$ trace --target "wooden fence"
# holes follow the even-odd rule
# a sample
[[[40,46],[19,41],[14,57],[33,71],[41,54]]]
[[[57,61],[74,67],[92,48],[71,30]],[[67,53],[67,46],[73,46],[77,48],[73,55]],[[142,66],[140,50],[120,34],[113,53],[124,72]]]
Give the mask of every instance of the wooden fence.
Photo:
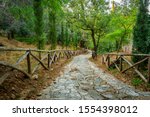
[[[56,62],[60,59],[66,57],[68,59],[72,57],[73,56],[84,53],[86,51],[84,50],[79,50],[75,51],[71,50],[54,50],[50,51],[44,50],[31,49],[27,49],[15,48],[16,49],[10,48],[0,48],[0,56],[3,56],[3,53],[6,52],[24,52],[24,54],[20,56],[17,60],[17,62],[13,64],[7,63],[7,61],[0,61],[0,65],[6,66],[10,68],[14,69],[21,72],[27,76],[27,77],[31,78],[31,77],[38,69],[40,65],[46,70],[48,70],[50,69],[52,64]],[[27,62],[26,63],[26,71],[22,69],[18,68],[19,64],[23,61]],[[0,84],[7,78],[8,74],[7,72],[5,75],[4,73],[4,75],[0,77]],[[31,61],[31,57],[35,61],[37,62],[35,66],[34,64],[34,69],[32,65],[33,63]],[[40,55],[40,56],[37,57],[37,55]],[[44,55],[41,56],[41,54],[42,54]],[[10,58],[11,60],[11,55]]]
[[[106,64],[108,68],[109,68],[113,66],[117,68],[117,70],[121,72],[122,73],[124,73],[131,69],[132,69],[141,77],[144,82],[149,83],[150,83],[150,54],[105,54],[103,55],[102,56],[102,64]],[[141,73],[137,67],[138,66],[142,63],[145,62],[146,60],[148,64],[147,65],[148,74],[146,78],[142,73]],[[143,59],[135,63],[133,63],[128,59],[131,59],[132,56],[136,56],[143,57]],[[123,64],[124,62],[128,64],[128,67],[126,68],[124,68],[124,64]]]

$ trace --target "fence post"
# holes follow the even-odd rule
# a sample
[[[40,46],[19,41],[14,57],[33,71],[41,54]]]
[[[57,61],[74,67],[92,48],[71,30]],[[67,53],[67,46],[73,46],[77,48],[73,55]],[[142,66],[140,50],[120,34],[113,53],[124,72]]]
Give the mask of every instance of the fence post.
[[[28,73],[31,74],[31,65],[30,58],[30,54],[31,51],[30,50],[26,51],[30,53],[28,54],[27,57],[27,63],[28,69]]]
[[[50,68],[50,53],[48,51],[48,68]]]
[[[124,70],[123,69],[123,68],[122,61],[123,63],[122,58],[122,54],[120,57],[120,71]]]
[[[108,58],[108,68],[110,65],[110,57],[109,54],[107,60]]]
[[[149,56],[148,63],[148,83],[150,83],[150,58]]]
[[[102,55],[102,64],[104,64],[104,55]]]
[[[39,58],[41,61],[42,56],[41,58],[41,52],[39,52]]]

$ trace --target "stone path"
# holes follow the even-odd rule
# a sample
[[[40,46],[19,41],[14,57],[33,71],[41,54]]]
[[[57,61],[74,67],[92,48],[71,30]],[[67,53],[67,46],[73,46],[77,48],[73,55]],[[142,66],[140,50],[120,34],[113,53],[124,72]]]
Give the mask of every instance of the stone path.
[[[96,65],[89,61],[88,59],[90,56],[90,54],[86,55],[75,56],[71,63],[66,66],[65,68],[65,72],[61,74],[61,76],[57,78],[55,82],[41,92],[41,96],[37,98],[39,99],[44,100],[99,100],[108,99],[112,100],[119,99],[150,99],[150,92],[141,92],[136,90],[132,87],[125,84],[118,80],[110,74],[106,73],[101,69],[97,68]]]

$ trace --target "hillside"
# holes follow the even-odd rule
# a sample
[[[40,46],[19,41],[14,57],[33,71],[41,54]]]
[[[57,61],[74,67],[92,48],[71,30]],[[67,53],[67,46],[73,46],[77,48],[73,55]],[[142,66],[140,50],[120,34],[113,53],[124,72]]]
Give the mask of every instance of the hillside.
[[[29,44],[23,42],[19,42],[19,41],[12,39],[14,40],[9,40],[5,37],[0,37],[0,47],[14,48],[35,48],[35,45]]]
[[[66,58],[62,58],[64,59],[59,60],[59,64],[55,63],[52,66],[51,70],[49,71],[45,70],[40,68],[37,73],[33,75],[32,79],[27,78],[25,75],[11,68],[4,66],[0,65],[0,79],[7,77],[7,79],[3,82],[1,79],[0,82],[0,99],[36,99],[36,96],[39,95],[40,90],[41,90],[45,88],[53,82],[51,81],[55,81],[55,78],[59,76],[60,71],[63,70],[63,66],[70,60],[67,60]],[[14,40],[8,40],[7,38],[1,37],[0,38],[0,47],[15,48],[36,48],[36,46],[34,45],[29,44],[21,42]],[[4,61],[5,62],[14,64],[16,61],[23,53],[15,52],[0,52],[0,61]],[[21,65],[22,65],[25,64],[26,64],[26,60],[23,61]],[[23,67],[21,66],[22,68],[23,70]],[[2,81],[2,85],[1,82],[1,80]]]

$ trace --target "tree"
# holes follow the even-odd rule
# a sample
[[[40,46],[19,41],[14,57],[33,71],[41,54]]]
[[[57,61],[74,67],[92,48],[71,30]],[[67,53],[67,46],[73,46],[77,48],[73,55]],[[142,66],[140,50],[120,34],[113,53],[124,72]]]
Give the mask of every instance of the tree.
[[[29,0],[14,0],[16,1],[8,0],[1,0],[0,3],[0,29],[1,29],[6,33],[8,34],[8,38],[10,39],[15,38],[15,34],[17,36],[28,36],[32,34],[31,31],[33,31],[32,26],[33,28],[33,21],[32,19],[34,18],[33,14],[33,10],[32,6],[33,2]],[[29,19],[31,20],[28,20]]]
[[[94,0],[79,0],[75,1],[71,1],[69,5],[68,12],[70,12],[71,20],[70,22],[77,26],[79,28],[90,33],[92,40],[93,45],[94,47],[93,49],[97,55],[97,51],[100,43],[100,38],[102,38],[106,32],[107,30],[107,26],[110,20],[109,18],[109,14],[110,13],[106,12],[108,8],[108,3],[104,0],[98,0],[100,1]],[[72,17],[71,15],[72,13]]]
[[[32,5],[34,5],[34,9],[35,21],[35,32],[36,36],[35,36],[37,43],[37,48],[39,49],[43,49],[44,47],[44,43],[45,41],[42,36],[43,36],[43,13],[42,0],[34,0],[34,4]]]
[[[137,10],[135,6],[137,6],[137,1],[135,0],[123,0],[119,3],[115,2],[112,2],[116,5],[115,6],[112,11],[111,14],[111,20],[109,26],[109,30],[104,39],[111,41],[111,45],[112,44],[114,45],[111,47],[115,47],[115,50],[113,49],[115,51],[119,52],[122,49],[123,45],[127,44],[131,42],[131,38],[134,24],[135,24]]]
[[[70,43],[69,35],[69,31],[68,24],[66,24],[65,31],[65,37],[64,42],[65,40],[65,44],[66,50],[69,45]]]
[[[149,32],[150,28],[148,24],[149,22],[148,23],[149,17],[148,12],[149,0],[140,0],[139,3],[139,11],[137,17],[136,25],[134,26],[133,39],[133,54],[138,54],[140,53],[145,54],[149,54],[150,52],[150,39],[149,35],[150,37]],[[133,57],[133,61],[136,62],[140,60],[141,59],[143,58],[140,57]]]

